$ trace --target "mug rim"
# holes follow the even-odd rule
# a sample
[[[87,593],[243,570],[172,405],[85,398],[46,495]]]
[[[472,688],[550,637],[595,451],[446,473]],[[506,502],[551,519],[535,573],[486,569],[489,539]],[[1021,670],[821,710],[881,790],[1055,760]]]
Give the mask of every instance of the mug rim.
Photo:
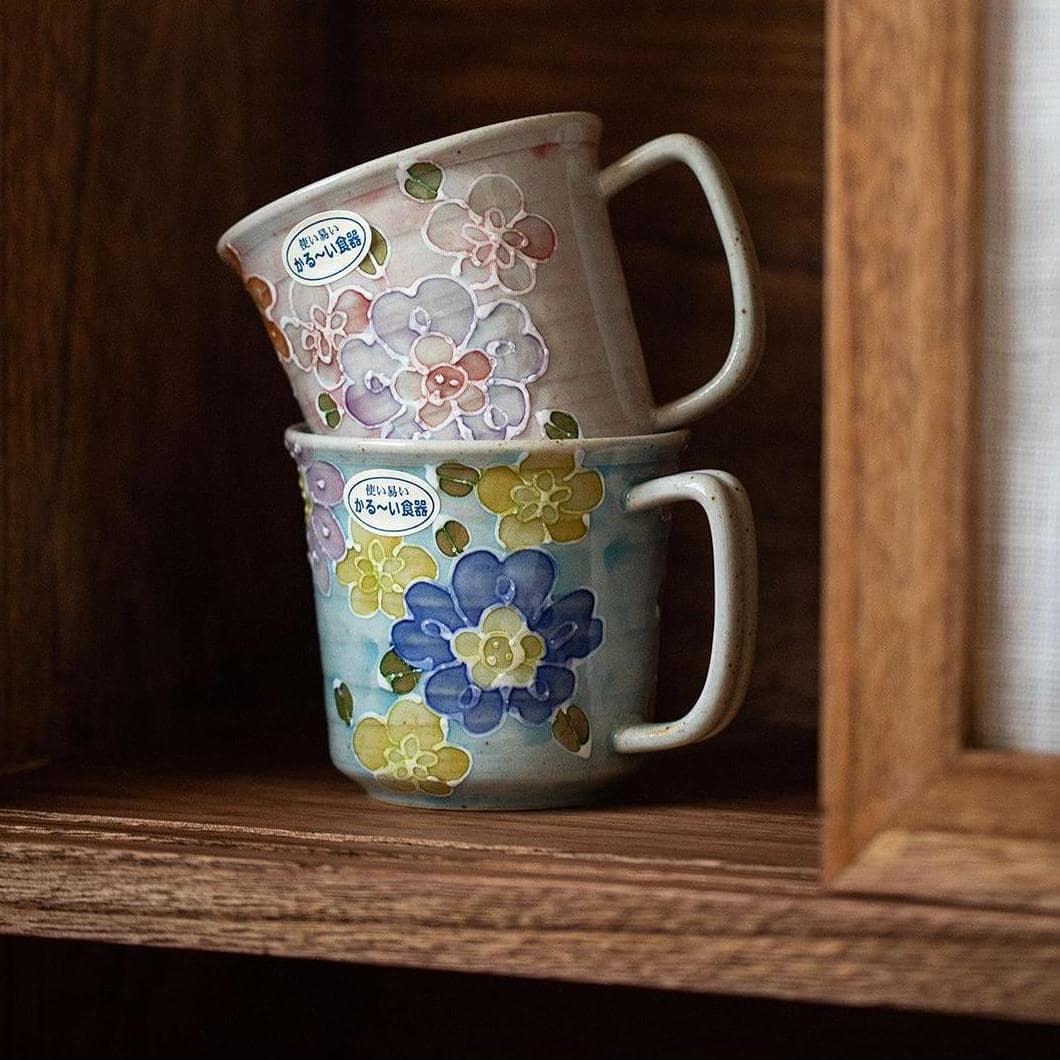
[[[240,241],[266,225],[274,228],[276,237],[298,220],[279,223],[286,213],[306,210],[305,202],[327,194],[344,185],[356,185],[345,190],[347,195],[360,195],[373,191],[382,176],[390,179],[391,171],[405,162],[411,163],[426,154],[432,155],[431,161],[450,164],[459,155],[461,161],[486,159],[501,151],[475,155],[473,149],[506,134],[511,138],[502,150],[506,152],[547,143],[599,143],[603,123],[599,115],[586,111],[561,111],[516,118],[435,139],[364,162],[301,187],[252,211],[227,229],[216,243],[216,252],[224,259],[226,249]],[[541,139],[549,126],[558,126],[552,133],[553,139]],[[576,128],[578,135],[563,135],[568,128]],[[323,208],[319,202],[313,209]]]
[[[547,452],[564,453],[599,453],[611,450],[630,451],[639,458],[633,462],[642,462],[658,457],[677,456],[687,444],[691,434],[689,429],[633,436],[581,437],[572,439],[518,438],[505,441],[495,440],[425,440],[361,438],[313,433],[303,421],[286,428],[284,435],[285,443],[311,449],[320,453],[327,452],[378,457],[402,456],[416,463],[434,464],[466,458],[485,457],[502,454]]]

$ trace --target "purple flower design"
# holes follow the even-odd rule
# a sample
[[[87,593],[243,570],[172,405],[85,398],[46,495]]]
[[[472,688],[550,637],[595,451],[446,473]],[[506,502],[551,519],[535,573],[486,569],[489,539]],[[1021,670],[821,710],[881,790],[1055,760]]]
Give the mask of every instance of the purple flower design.
[[[486,549],[466,553],[453,565],[449,586],[428,579],[415,582],[406,590],[405,603],[412,617],[395,623],[390,633],[393,648],[402,659],[425,672],[424,699],[437,712],[458,718],[470,734],[483,734],[500,726],[508,710],[529,725],[545,724],[573,693],[575,678],[570,664],[591,654],[602,643],[603,621],[593,615],[595,597],[590,589],[579,589],[556,600],[550,599],[556,576],[556,561],[540,549],[522,549],[500,559]]]
[[[324,595],[328,595],[331,587],[331,566],[345,555],[346,544],[343,532],[332,510],[342,503],[345,481],[341,471],[332,463],[313,459],[312,454],[295,447],[291,452],[298,465],[300,486],[302,493],[306,526],[307,553],[315,587]]]
[[[437,276],[422,279],[409,289],[384,291],[374,299],[369,310],[370,334],[348,339],[341,348],[340,363],[346,381],[345,404],[349,413],[366,427],[379,428],[382,437],[453,439],[507,439],[521,434],[529,418],[530,405],[527,384],[538,378],[547,367],[548,351],[523,306],[501,299],[480,308],[465,283],[451,277]]]

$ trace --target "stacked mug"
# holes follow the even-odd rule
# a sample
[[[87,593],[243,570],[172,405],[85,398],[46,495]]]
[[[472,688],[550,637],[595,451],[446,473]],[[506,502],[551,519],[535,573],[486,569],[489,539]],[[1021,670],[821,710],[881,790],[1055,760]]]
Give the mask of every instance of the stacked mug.
[[[561,113],[507,122],[405,150],[318,182],[256,211],[225,233],[217,246],[255,302],[306,419],[285,434],[300,479],[315,597],[333,764],[381,801],[432,807],[519,809],[577,804],[605,797],[630,773],[640,753],[685,745],[718,733],[738,710],[747,687],[756,629],[757,581],[753,523],[744,489],[725,471],[676,471],[688,432],[675,430],[721,405],[749,380],[761,352],[764,324],[755,253],[730,183],[710,150],[689,135],[664,135],[600,172],[596,161],[601,121],[588,113]],[[608,217],[607,200],[632,181],[674,160],[689,165],[705,193],[727,256],[734,301],[735,333],[722,370],[695,391],[666,405],[654,406]],[[669,520],[664,504],[692,499],[707,513],[713,558],[715,608],[708,674],[698,701],[676,722],[654,723],[659,603]]]

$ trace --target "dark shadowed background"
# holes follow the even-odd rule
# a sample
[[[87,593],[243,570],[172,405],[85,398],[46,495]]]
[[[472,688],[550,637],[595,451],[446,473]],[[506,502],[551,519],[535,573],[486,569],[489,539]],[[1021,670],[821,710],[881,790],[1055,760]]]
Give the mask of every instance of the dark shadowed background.
[[[821,3],[392,2],[90,2],[11,5],[5,13],[3,208],[4,291],[3,422],[4,641],[0,741],[8,765],[103,745],[199,741],[215,730],[322,731],[311,593],[303,553],[299,496],[281,435],[298,412],[250,301],[213,253],[222,229],[269,200],[334,171],[434,137],[513,117],[559,109],[592,109],[604,118],[604,164],[660,133],[685,130],[710,142],[727,166],[746,210],[763,268],[770,338],[758,379],[731,405],[698,427],[685,465],[729,469],[746,483],[755,508],[762,547],[762,629],[753,688],[742,725],[811,730],[815,724],[819,425],[822,100]],[[729,346],[731,305],[722,250],[692,176],[674,166],[619,195],[612,214],[653,385],[662,402],[710,376]],[[698,513],[677,512],[673,569],[704,566],[703,580],[670,577],[665,595],[660,708],[677,715],[692,701],[706,666],[689,644],[709,622],[711,602]]]

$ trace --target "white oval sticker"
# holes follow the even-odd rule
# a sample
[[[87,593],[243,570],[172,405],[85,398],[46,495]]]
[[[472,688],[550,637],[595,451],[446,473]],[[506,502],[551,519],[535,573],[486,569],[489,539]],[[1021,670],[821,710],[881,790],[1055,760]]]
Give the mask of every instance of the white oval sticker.
[[[347,482],[345,493],[346,505],[353,519],[360,525],[371,532],[396,536],[411,534],[429,525],[438,513],[440,505],[438,494],[429,483],[410,474],[394,470],[381,469],[362,472]]]
[[[288,274],[298,283],[314,286],[325,284],[346,274],[358,266],[368,253],[371,240],[369,223],[353,212],[336,210],[317,214],[302,220],[289,233],[283,245],[283,263]]]

